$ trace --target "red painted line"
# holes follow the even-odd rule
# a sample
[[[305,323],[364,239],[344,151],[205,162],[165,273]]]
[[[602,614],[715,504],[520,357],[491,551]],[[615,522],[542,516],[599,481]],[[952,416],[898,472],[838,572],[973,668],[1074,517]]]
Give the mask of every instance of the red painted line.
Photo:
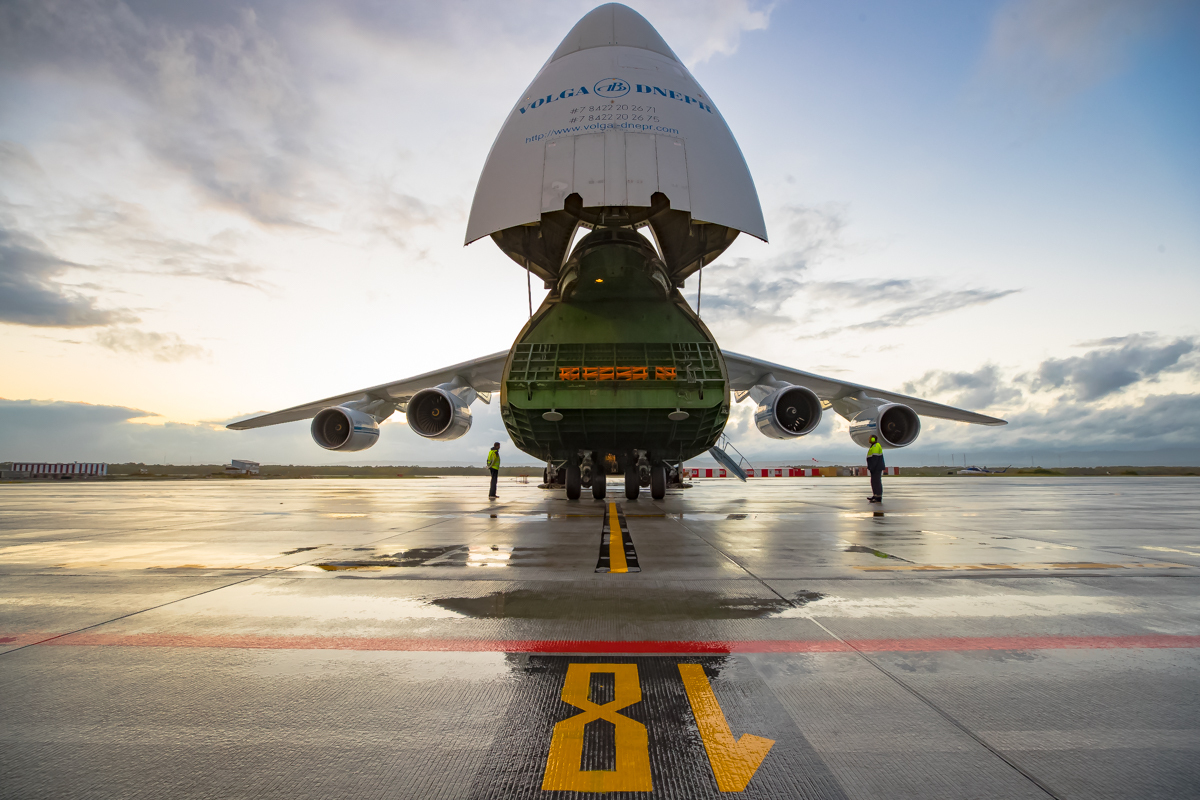
[[[940,638],[848,640],[849,646],[835,640],[656,641],[443,639],[300,636],[129,634],[79,633],[50,640],[38,646],[95,646],[247,649],[401,651],[424,652],[502,652],[576,654],[716,654],[739,653],[815,653],[850,652],[851,647],[866,652],[928,652],[998,650],[1112,649],[1161,648],[1200,648],[1200,636],[1145,635],[1141,636],[944,637]]]
[[[1135,636],[1066,636],[1010,637],[931,638],[915,639],[847,640],[854,648],[867,652],[921,652],[944,651],[998,650],[1177,648],[1200,648],[1200,636],[1149,635]]]

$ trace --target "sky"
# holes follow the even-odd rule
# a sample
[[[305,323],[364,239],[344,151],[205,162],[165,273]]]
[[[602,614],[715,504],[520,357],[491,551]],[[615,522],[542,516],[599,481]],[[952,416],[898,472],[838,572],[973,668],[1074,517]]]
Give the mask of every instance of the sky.
[[[423,441],[394,414],[372,450],[338,455],[315,446],[303,421],[245,433],[223,429],[231,420],[413,375],[508,348],[527,316],[525,273],[486,239],[463,248],[465,223],[478,174],[505,117],[564,34],[596,3],[153,0],[10,0],[0,5],[0,459],[174,463],[481,463],[492,440],[508,441],[495,406],[476,405],[472,432],[453,443]],[[683,59],[733,129],[756,182],[771,241],[741,237],[705,274],[701,313],[722,347],[798,368],[968,408],[1010,420],[999,429],[927,420],[915,445],[888,453],[889,465],[965,463],[994,465],[1200,464],[1200,5],[1184,0],[1001,0],[997,2],[654,1],[633,3]],[[749,402],[735,406],[727,432],[754,464],[857,463],[863,456],[832,411],[810,437],[779,443],[753,431]],[[533,463],[509,445],[509,463]]]

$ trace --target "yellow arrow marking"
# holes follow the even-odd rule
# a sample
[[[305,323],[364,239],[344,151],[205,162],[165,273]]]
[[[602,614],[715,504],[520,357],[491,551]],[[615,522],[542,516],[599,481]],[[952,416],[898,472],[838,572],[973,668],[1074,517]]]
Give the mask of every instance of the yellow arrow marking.
[[[616,503],[610,503],[609,510],[609,524],[610,540],[609,545],[610,573],[627,573],[628,569],[626,560],[622,533],[619,520]]]
[[[770,739],[746,733],[736,741],[700,664],[678,664],[679,669],[691,707],[720,792],[740,792],[744,790],[775,742]]]

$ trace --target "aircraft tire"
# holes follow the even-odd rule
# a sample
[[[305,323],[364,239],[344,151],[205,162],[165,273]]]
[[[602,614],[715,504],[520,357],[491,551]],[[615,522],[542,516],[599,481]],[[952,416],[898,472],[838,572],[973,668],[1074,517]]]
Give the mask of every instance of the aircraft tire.
[[[635,501],[638,497],[640,488],[638,471],[636,466],[631,466],[625,470],[625,494],[627,499]]]
[[[592,476],[591,487],[593,498],[597,500],[603,500],[606,495],[606,474],[600,469],[595,469]]]
[[[656,464],[651,469],[651,497],[655,500],[660,500],[665,497],[667,480],[666,477],[666,466],[663,464]]]
[[[579,500],[581,493],[581,474],[580,467],[576,464],[569,464],[566,468],[566,495],[569,500]]]

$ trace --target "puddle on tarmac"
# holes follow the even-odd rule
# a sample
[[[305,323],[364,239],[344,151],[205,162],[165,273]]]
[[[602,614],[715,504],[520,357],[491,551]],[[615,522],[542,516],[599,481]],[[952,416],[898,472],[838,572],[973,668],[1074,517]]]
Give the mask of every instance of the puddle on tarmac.
[[[894,559],[908,563],[912,562],[876,549],[860,545],[851,545],[844,548],[844,552],[867,553],[883,559]]]
[[[511,546],[493,545],[474,546],[450,545],[441,547],[415,548],[391,554],[383,553],[368,559],[327,561],[313,566],[325,571],[339,571],[431,566],[508,567],[517,549]],[[370,550],[370,548],[356,548],[356,550]]]
[[[452,597],[429,600],[433,604],[449,611],[477,618],[510,618],[592,620],[615,619],[646,621],[671,621],[769,618],[824,598],[822,593],[802,591],[790,602],[780,598],[752,598],[723,596],[716,593],[694,592],[653,592],[634,598],[623,596],[596,596],[564,591],[537,591],[518,589],[510,592],[495,592],[479,597]]]
[[[301,547],[280,553],[285,556],[314,550],[319,548],[317,546],[312,546],[308,547]]]
[[[935,596],[901,596],[858,598],[831,596],[810,607],[792,608],[779,613],[778,618],[832,617],[874,619],[904,617],[955,618],[1076,617],[1102,615],[1124,616],[1146,612],[1139,604],[1118,598],[1105,598],[1088,595],[1022,595],[1014,593]]]

